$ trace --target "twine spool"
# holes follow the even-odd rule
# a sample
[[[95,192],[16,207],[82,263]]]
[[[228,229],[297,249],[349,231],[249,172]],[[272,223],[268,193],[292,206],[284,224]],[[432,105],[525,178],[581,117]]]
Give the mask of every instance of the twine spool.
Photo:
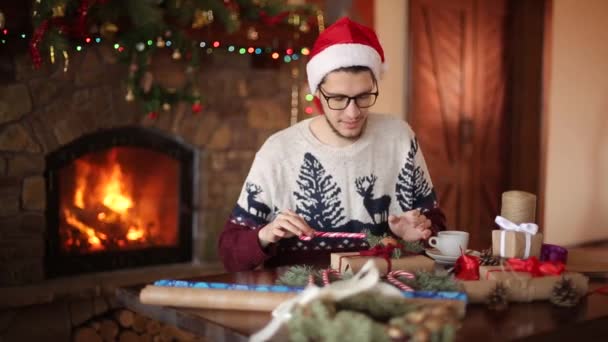
[[[502,199],[501,216],[517,224],[526,223],[532,223],[536,222],[536,195],[523,191],[507,191],[502,194]]]

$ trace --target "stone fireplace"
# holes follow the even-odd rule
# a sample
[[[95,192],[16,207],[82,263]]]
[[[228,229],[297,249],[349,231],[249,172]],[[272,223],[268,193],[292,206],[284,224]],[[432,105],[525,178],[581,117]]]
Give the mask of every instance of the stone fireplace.
[[[47,155],[45,172],[47,204],[46,209],[46,220],[47,234],[45,260],[45,273],[47,277],[169,263],[192,261],[193,189],[197,189],[194,174],[195,149],[186,144],[151,128],[133,126],[100,130],[83,136]]]
[[[116,287],[149,282],[161,278],[177,278],[221,271],[216,252],[217,237],[235,203],[256,151],[270,134],[288,126],[293,118],[293,92],[303,88],[303,61],[268,69],[254,69],[248,57],[219,51],[206,56],[199,76],[204,108],[201,113],[194,114],[187,105],[178,105],[152,119],[135,103],[125,101],[127,65],[116,63],[112,47],[100,44],[71,55],[67,72],[59,65],[46,64],[39,70],[33,70],[28,56],[21,51],[10,58],[10,77],[0,84],[0,303],[0,340],[67,340],[74,329],[96,315],[115,307],[113,292]],[[161,212],[157,217],[147,214],[146,210]],[[32,316],[38,323],[32,329]]]

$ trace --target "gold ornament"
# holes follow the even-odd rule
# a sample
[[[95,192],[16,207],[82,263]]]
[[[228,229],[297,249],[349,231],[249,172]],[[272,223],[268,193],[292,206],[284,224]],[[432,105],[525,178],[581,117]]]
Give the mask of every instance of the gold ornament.
[[[179,50],[175,49],[172,55],[172,57],[174,60],[178,60],[181,59],[182,56]]]
[[[192,26],[190,26],[194,29],[199,29],[213,22],[214,18],[213,13],[213,11],[209,10],[207,11],[199,9],[196,9],[194,14],[193,17]]]
[[[52,44],[49,48],[50,60],[53,65],[55,62],[55,52],[54,47]]]
[[[323,11],[319,10],[317,12],[317,19],[318,29],[319,33],[323,32],[325,28],[324,18]]]
[[[5,25],[5,17],[3,12],[1,10],[0,13],[0,29],[3,29]]]
[[[134,94],[132,89],[130,88],[129,88],[125,97],[125,100],[128,102],[132,102],[134,99]]]
[[[64,66],[63,71],[66,72],[68,71],[69,63],[69,55],[67,51],[65,50],[62,51],[62,52],[64,59]]]
[[[165,42],[162,37],[157,37],[156,46],[160,48],[164,47],[165,46]]]
[[[117,31],[118,31],[118,27],[114,24],[109,22],[106,22],[101,26],[100,33],[103,38],[107,39],[112,38]]]
[[[301,22],[301,18],[299,14],[290,14],[288,18],[288,23],[294,26],[299,26]]]
[[[306,33],[310,31],[310,27],[308,23],[306,21],[302,21],[302,22],[299,28],[300,31]]]
[[[163,110],[166,111],[170,111],[171,109],[171,105],[168,103],[164,103],[162,106]]]
[[[255,27],[252,26],[248,28],[247,32],[247,36],[249,40],[258,40],[259,36],[259,34]]]
[[[65,15],[65,11],[66,5],[67,4],[63,3],[52,8],[52,17],[56,18],[57,17],[64,17]]]

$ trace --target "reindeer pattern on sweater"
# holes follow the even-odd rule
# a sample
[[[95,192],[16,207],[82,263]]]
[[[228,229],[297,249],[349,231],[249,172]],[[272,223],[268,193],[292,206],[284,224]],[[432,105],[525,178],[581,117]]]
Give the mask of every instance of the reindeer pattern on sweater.
[[[356,232],[367,230],[378,235],[388,232],[388,215],[399,214],[415,208],[431,208],[437,205],[432,183],[422,154],[412,130],[404,121],[388,116],[370,114],[363,136],[351,145],[343,148],[330,147],[319,142],[309,129],[311,119],[303,121],[270,137],[258,152],[231,217],[232,222],[254,228],[262,226],[273,220],[282,210],[291,209],[304,218],[311,227],[319,231]],[[294,239],[281,240],[281,247],[293,250],[300,249],[336,249],[353,247],[358,241],[318,239],[308,243]]]

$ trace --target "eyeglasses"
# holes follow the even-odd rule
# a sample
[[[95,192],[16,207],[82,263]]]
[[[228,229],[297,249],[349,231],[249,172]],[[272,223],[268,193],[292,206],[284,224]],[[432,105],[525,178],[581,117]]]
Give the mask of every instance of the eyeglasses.
[[[378,91],[374,92],[360,94],[356,96],[351,97],[344,95],[334,95],[330,96],[326,94],[320,86],[319,88],[320,92],[327,102],[329,108],[333,110],[343,110],[347,108],[352,100],[354,100],[357,107],[361,109],[364,108],[368,108],[374,105],[378,96],[379,92]]]

